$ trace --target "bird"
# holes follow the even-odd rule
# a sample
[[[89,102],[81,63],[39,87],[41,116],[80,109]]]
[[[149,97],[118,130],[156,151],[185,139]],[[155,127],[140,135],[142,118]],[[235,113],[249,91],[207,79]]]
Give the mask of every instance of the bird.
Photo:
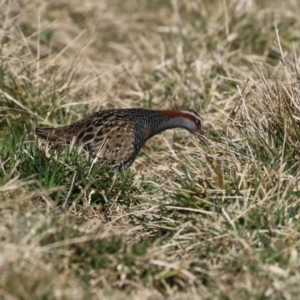
[[[35,127],[35,133],[37,137],[47,140],[51,144],[62,146],[73,143],[79,144],[93,156],[110,165],[115,165],[120,169],[124,170],[131,166],[145,142],[155,135],[163,131],[174,128],[183,128],[197,135],[202,136],[204,135],[202,118],[195,111],[190,109],[174,110],[155,110],[136,108],[128,108],[126,109],[116,109],[102,110],[94,113],[72,124],[53,128],[49,127],[45,128],[39,127]]]

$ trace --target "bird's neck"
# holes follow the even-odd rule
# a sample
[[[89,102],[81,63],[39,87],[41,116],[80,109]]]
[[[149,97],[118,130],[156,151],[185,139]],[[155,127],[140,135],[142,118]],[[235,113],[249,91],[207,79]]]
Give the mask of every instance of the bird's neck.
[[[181,111],[177,111],[168,110],[164,111],[157,111],[157,117],[153,116],[153,120],[151,120],[151,132],[149,136],[148,134],[148,138],[149,138],[163,131],[174,128],[183,128],[189,130],[191,125],[191,120],[186,117]]]

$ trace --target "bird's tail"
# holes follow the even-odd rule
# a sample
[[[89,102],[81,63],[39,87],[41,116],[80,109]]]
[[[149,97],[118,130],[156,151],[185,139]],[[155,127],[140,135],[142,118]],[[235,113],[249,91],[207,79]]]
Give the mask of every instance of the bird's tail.
[[[66,136],[62,127],[60,128],[44,128],[36,127],[35,129],[35,133],[37,136],[50,142],[52,142],[56,144],[63,144],[70,143],[70,142],[72,139],[72,137]]]
[[[48,140],[52,140],[54,137],[53,132],[54,134],[55,129],[53,128],[44,128],[36,127],[35,129],[35,133],[38,137]]]

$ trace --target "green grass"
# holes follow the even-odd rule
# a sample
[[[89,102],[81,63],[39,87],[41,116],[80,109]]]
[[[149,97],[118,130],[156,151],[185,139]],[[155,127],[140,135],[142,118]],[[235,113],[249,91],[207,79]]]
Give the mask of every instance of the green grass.
[[[300,215],[299,120],[299,7],[294,1],[261,1],[256,3],[237,1],[101,1],[80,2],[48,4],[7,2],[0,5],[1,22],[0,63],[0,298],[7,299],[242,299],[297,299],[299,294]],[[203,116],[206,135],[205,143],[184,130],[167,131],[151,139],[143,148],[134,164],[126,172],[117,172],[111,167],[95,163],[76,148],[52,149],[34,136],[34,127],[68,124],[100,109],[138,107],[158,109],[193,108]]]

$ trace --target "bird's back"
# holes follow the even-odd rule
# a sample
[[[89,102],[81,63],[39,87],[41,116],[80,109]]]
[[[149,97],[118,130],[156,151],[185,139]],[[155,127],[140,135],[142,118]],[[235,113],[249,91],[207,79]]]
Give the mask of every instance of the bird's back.
[[[74,141],[90,151],[91,151],[94,156],[97,156],[106,161],[113,164],[120,164],[126,167],[132,163],[143,144],[145,141],[137,136],[137,129],[138,125],[134,118],[134,112],[127,110],[109,110],[97,112],[91,115],[70,125],[54,128],[43,128],[37,127],[35,130],[36,135],[48,141],[53,144],[58,145],[68,144]],[[137,109],[138,116],[142,119],[144,110]]]

